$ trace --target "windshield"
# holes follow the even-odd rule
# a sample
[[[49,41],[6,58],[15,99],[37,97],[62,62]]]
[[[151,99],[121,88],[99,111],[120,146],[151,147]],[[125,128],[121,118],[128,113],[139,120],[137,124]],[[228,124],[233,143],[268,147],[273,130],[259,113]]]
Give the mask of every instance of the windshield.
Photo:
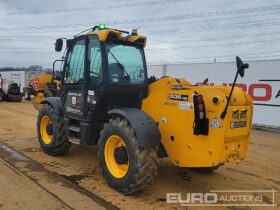
[[[126,45],[122,45],[113,43],[109,43],[107,48],[108,52],[109,75],[109,80],[111,84],[144,84],[145,78],[143,50],[141,47]]]

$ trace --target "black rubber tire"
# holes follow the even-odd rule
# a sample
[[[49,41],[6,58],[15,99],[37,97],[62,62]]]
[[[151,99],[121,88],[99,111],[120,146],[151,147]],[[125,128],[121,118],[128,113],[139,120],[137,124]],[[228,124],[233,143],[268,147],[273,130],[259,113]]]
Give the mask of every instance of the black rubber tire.
[[[22,95],[8,95],[7,97],[7,101],[10,102],[21,102],[22,100]]]
[[[98,142],[98,148],[99,164],[103,174],[109,185],[109,186],[122,193],[126,195],[130,195],[138,193],[142,191],[154,183],[154,179],[158,174],[157,170],[158,166],[158,162],[155,149],[149,148],[144,148],[140,147],[137,140],[135,131],[125,118],[117,118],[115,119],[110,119],[109,123],[105,123],[103,130],[101,131],[100,138]],[[106,142],[111,135],[116,135],[120,136],[123,140],[125,142],[129,158],[129,165],[128,170],[126,174],[123,178],[117,178],[112,175],[109,171],[106,164],[104,154],[104,150]]]
[[[66,136],[66,133],[64,127],[64,119],[62,115],[62,114],[55,114],[51,106],[47,105],[40,110],[37,121],[37,129],[38,139],[42,149],[46,154],[53,156],[62,155],[68,152],[69,148],[71,144],[68,140]],[[49,144],[45,144],[41,136],[40,127],[41,121],[44,115],[48,115],[50,118],[52,122],[53,137],[51,143]]]

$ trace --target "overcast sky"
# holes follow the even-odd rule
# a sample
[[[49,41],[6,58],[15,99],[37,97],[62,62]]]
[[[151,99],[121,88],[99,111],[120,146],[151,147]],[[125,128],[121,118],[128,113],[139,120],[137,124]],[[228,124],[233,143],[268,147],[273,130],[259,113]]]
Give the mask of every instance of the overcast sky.
[[[54,42],[57,37],[66,37],[70,38],[81,31],[103,22],[109,27],[132,31],[130,29],[139,27],[139,33],[148,36],[146,51],[147,64],[206,62],[212,62],[216,57],[216,61],[233,61],[237,54],[248,60],[280,59],[280,0],[199,0],[136,0],[132,1],[122,0],[97,0],[0,0],[0,44],[0,67],[7,66],[29,66],[35,64],[50,67],[54,59],[59,59],[62,55],[54,51]]]

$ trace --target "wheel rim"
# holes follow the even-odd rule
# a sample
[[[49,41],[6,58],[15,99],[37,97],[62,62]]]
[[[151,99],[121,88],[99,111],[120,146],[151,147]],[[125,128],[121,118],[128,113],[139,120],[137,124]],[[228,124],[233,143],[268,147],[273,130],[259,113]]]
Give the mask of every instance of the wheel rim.
[[[127,149],[126,145],[122,138],[116,135],[111,135],[107,140],[105,146],[104,154],[105,158],[105,161],[108,169],[111,174],[112,175],[117,178],[123,178],[126,174],[128,170],[129,165],[129,161],[127,159],[127,162],[122,164],[119,164],[115,157],[115,151],[120,148],[125,146],[125,150],[128,157]]]
[[[40,131],[42,139],[45,144],[50,144],[52,140],[52,135],[48,129],[52,125],[51,122],[50,117],[48,115],[44,115],[41,120],[40,127]]]

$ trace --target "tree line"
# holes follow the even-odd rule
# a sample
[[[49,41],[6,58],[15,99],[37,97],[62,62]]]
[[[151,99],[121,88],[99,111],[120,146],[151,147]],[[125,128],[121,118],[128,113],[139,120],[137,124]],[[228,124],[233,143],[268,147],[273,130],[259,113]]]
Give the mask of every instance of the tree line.
[[[42,72],[51,71],[51,69],[49,68],[44,68],[43,66],[37,65],[32,65],[28,67],[4,67],[0,68],[0,71],[18,71],[33,72]]]

